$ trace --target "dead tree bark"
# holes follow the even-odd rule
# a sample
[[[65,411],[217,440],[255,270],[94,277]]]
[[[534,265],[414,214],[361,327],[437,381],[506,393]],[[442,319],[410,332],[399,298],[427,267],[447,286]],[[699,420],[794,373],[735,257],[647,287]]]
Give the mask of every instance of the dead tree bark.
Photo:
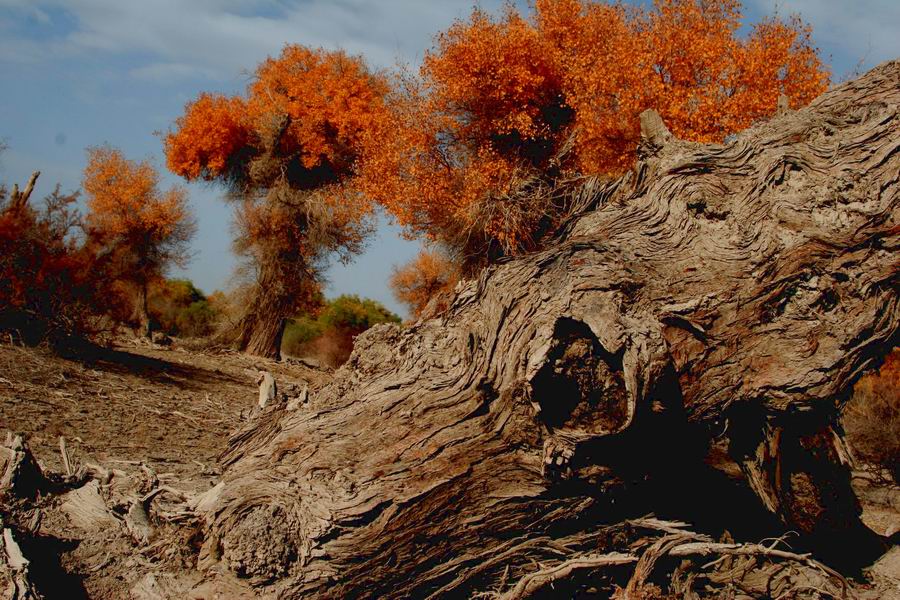
[[[135,315],[139,325],[139,337],[150,339],[151,336],[151,323],[148,300],[149,300],[148,283],[145,279],[136,283],[136,290]]]
[[[4,527],[3,517],[0,517],[0,583],[6,583],[4,597],[13,600],[41,600],[45,597],[37,590],[33,582],[29,567],[30,562],[23,554],[10,528]]]
[[[234,573],[289,597],[420,597],[514,591],[543,565],[623,548],[602,525],[689,492],[688,477],[708,447],[723,439],[762,508],[806,535],[842,534],[858,526],[857,509],[849,485],[849,457],[836,418],[856,379],[899,341],[900,306],[898,302],[900,153],[900,62],[891,62],[822,96],[806,109],[781,114],[717,146],[675,140],[653,112],[642,118],[644,138],[634,170],[616,181],[591,180],[572,192],[579,211],[546,250],[492,267],[461,287],[446,314],[405,329],[383,324],[360,336],[350,361],[327,386],[312,393],[308,409],[268,413],[234,438],[223,481],[204,502],[206,526],[201,565],[222,560]],[[641,496],[646,478],[667,482],[662,496]],[[735,526],[748,516],[725,506]]]
[[[283,283],[288,280],[293,280],[294,276],[283,273],[279,262],[274,258],[261,261],[259,274],[247,302],[246,310],[236,326],[238,349],[248,354],[268,358],[279,359],[286,320],[293,312],[297,299],[291,291]]]
[[[20,191],[17,184],[14,184],[10,197],[9,205],[8,209],[11,211],[23,211],[27,205],[36,182],[40,174],[39,170],[32,173],[32,174],[24,190]]]

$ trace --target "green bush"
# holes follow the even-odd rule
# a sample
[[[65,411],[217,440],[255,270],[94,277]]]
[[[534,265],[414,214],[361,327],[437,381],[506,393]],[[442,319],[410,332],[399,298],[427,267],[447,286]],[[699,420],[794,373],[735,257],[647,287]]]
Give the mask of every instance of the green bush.
[[[205,298],[194,302],[189,305],[178,312],[175,320],[178,335],[189,337],[198,337],[209,335],[214,329],[219,316],[218,312]]]
[[[151,287],[148,302],[153,328],[165,332],[170,335],[185,337],[202,337],[212,333],[221,314],[220,308],[209,300],[189,279],[171,279],[158,282]]]
[[[282,347],[288,354],[292,354],[291,349],[296,350],[304,344],[308,344],[323,333],[323,328],[320,322],[314,318],[309,316],[301,316],[289,321],[286,327],[283,338]]]
[[[354,331],[358,334],[379,323],[389,322],[401,323],[400,317],[391,312],[380,303],[370,299],[362,299],[355,295],[343,295],[328,302],[319,317],[320,322],[327,328],[339,328]]]
[[[400,323],[401,319],[378,302],[353,295],[343,295],[325,303],[316,316],[302,315],[290,321],[286,327],[282,344],[282,352],[288,355],[312,357],[329,366],[338,366],[346,361],[352,351],[354,337],[380,322]]]

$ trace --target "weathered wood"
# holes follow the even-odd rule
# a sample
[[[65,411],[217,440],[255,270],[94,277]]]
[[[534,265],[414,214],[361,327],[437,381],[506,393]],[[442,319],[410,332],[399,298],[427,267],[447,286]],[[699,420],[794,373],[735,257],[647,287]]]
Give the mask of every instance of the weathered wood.
[[[24,439],[18,435],[14,436],[8,433],[6,444],[0,448],[0,496],[7,495],[23,498],[32,498],[40,491],[48,487],[48,482]]]
[[[63,436],[59,436],[59,446],[60,450],[61,458],[66,476],[73,476],[73,471],[71,467],[69,455],[66,445],[65,439]]]
[[[61,511],[65,514],[74,525],[86,531],[97,531],[112,527],[118,527],[118,522],[109,509],[101,494],[99,485],[96,480],[91,480],[81,487],[66,493],[62,497],[60,507]]]
[[[900,62],[893,61],[823,95],[808,108],[786,112],[719,145],[692,144],[670,137],[649,114],[636,168],[621,179],[588,181],[571,192],[578,211],[546,250],[495,266],[461,287],[445,314],[405,329],[383,324],[358,337],[354,354],[329,385],[313,391],[304,410],[267,412],[233,439],[221,488],[205,502],[204,565],[220,561],[234,573],[283,597],[401,597],[460,596],[517,589],[537,573],[581,556],[621,552],[609,523],[621,523],[647,505],[693,499],[689,474],[702,468],[704,451],[716,440],[725,440],[759,506],[803,534],[837,534],[860,527],[837,418],[855,380],[899,341],[900,304],[898,300],[900,153]],[[751,517],[740,512],[732,516],[736,527]],[[664,494],[643,481],[664,481]]]
[[[281,344],[287,321],[287,317],[293,314],[296,308],[298,289],[291,289],[289,284],[298,282],[297,272],[298,266],[292,262],[286,262],[279,257],[265,255],[260,261],[259,270],[256,281],[248,291],[245,301],[245,310],[229,334],[236,338],[236,345],[238,349],[252,355],[279,360],[281,355]]]
[[[276,383],[270,372],[260,372],[257,381],[259,387],[258,408],[262,409],[275,400],[277,393],[277,388]]]
[[[134,540],[139,544],[147,544],[150,540],[153,534],[153,530],[145,507],[143,502],[138,500],[133,500],[130,504],[127,512],[125,516],[125,523],[128,530]]]
[[[26,569],[30,562],[24,557],[18,545],[14,539],[10,528],[3,528],[3,539],[5,547],[7,564],[13,569],[17,570]]]
[[[28,202],[37,180],[40,175],[40,171],[34,171],[30,177],[23,191],[20,191],[17,184],[14,184],[12,191],[10,195],[9,210],[14,211],[20,211],[24,209]]]
[[[501,596],[499,600],[518,600],[532,596],[540,589],[549,585],[554,581],[568,577],[578,570],[589,569],[594,569],[631,564],[637,562],[638,558],[632,555],[617,553],[610,553],[601,555],[590,555],[568,560],[558,565],[530,574],[518,581],[515,587]]]
[[[656,110],[649,109],[642,112],[640,116],[641,137],[644,144],[649,144],[657,148],[663,147],[673,136]]]
[[[2,528],[2,536],[0,536],[0,573],[10,580],[10,587],[6,590],[0,590],[6,592],[6,597],[10,600],[40,600],[44,597],[35,587],[30,571],[30,562],[24,555],[14,537],[11,529],[3,526],[2,518],[0,521],[0,528]]]

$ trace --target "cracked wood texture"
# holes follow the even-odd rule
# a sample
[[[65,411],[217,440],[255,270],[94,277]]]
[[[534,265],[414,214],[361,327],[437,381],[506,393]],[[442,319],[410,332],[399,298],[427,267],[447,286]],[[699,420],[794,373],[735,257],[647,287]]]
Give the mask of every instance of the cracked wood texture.
[[[616,180],[589,180],[570,190],[577,212],[545,250],[493,266],[459,287],[447,313],[404,329],[383,324],[360,336],[350,362],[300,410],[269,409],[233,439],[223,480],[204,502],[205,536],[201,565],[224,563],[233,573],[282,597],[421,597],[507,591],[540,567],[537,563],[622,547],[609,525],[664,499],[643,497],[641,481],[659,477],[673,496],[686,493],[687,474],[711,446],[724,446],[749,498],[786,526],[812,536],[857,528],[857,508],[849,487],[849,455],[836,419],[857,377],[877,364],[898,339],[898,190],[900,186],[900,62],[892,61],[823,95],[805,109],[785,112],[716,146],[675,140],[649,112],[635,169]],[[734,509],[728,516],[737,524],[748,516]]]

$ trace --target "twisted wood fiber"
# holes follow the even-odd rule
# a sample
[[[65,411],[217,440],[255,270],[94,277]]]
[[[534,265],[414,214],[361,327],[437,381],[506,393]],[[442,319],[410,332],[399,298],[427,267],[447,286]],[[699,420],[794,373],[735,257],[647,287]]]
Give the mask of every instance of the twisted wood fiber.
[[[612,533],[598,524],[613,517],[600,491],[624,479],[615,466],[632,457],[639,470],[677,449],[680,442],[664,432],[724,433],[762,505],[806,531],[816,527],[793,473],[809,461],[830,462],[838,475],[846,458],[834,418],[856,379],[898,341],[900,62],[892,61],[823,95],[805,109],[782,114],[719,145],[702,145],[648,133],[634,170],[614,181],[591,180],[572,192],[580,211],[546,250],[497,265],[460,287],[451,308],[441,317],[404,329],[382,324],[359,337],[352,359],[327,386],[312,393],[309,409],[269,412],[233,440],[223,484],[208,513],[203,562],[222,560],[235,572],[286,597],[421,597],[498,589],[536,569],[535,561],[558,561],[580,549],[615,546]],[[619,406],[589,394],[595,389],[624,391]],[[796,457],[778,464],[787,439]],[[820,473],[810,479],[812,486],[830,485]],[[624,411],[621,419],[603,418],[607,410]],[[594,371],[573,374],[588,359]]]

